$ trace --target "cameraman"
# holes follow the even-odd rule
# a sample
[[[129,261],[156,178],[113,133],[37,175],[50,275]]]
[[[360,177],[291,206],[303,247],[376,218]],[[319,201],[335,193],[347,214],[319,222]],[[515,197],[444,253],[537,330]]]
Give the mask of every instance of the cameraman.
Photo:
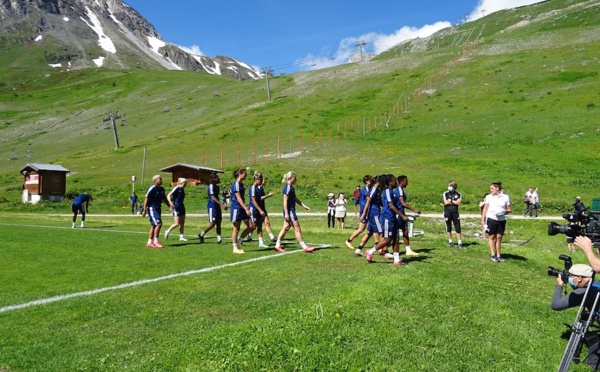
[[[594,272],[590,266],[583,264],[574,264],[568,271],[568,283],[574,290],[569,294],[565,296],[562,296],[562,289],[564,284],[562,275],[558,275],[556,280],[557,284],[552,297],[551,308],[554,310],[559,311],[574,307],[581,305],[588,285],[590,284]],[[587,297],[585,306],[588,310],[592,307],[596,295],[600,289],[597,285],[591,284],[594,286],[590,289],[591,293]]]
[[[575,245],[583,250],[587,257],[589,263],[595,272],[600,272],[600,259],[593,253],[592,248],[593,247],[591,239],[585,236],[577,236],[574,241]]]

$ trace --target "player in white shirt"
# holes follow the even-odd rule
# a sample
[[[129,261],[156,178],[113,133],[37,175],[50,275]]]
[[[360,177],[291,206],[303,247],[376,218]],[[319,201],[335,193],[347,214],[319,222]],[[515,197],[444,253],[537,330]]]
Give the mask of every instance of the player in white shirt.
[[[481,221],[482,226],[488,225],[489,235],[488,243],[491,255],[491,260],[495,262],[503,262],[504,260],[501,256],[501,242],[504,234],[506,223],[506,215],[512,212],[509,195],[504,194],[501,181],[490,184],[490,194],[486,196]]]

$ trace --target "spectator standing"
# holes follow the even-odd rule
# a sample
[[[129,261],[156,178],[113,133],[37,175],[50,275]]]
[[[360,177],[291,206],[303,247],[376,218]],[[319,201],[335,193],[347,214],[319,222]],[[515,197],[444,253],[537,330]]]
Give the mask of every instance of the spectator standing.
[[[531,194],[531,200],[533,212],[536,215],[533,217],[537,218],[540,207],[539,199],[538,188],[536,187]]]
[[[344,195],[343,193],[339,193],[338,197],[335,202],[335,215],[337,222],[338,229],[344,229],[345,225],[345,220],[347,208],[347,200]]]
[[[454,246],[452,238],[452,225],[454,225],[457,237],[457,244],[459,249],[463,249],[462,241],[461,226],[459,212],[459,206],[462,202],[462,194],[456,190],[457,186],[457,182],[450,181],[447,188],[447,191],[443,193],[444,211],[444,216],[446,227],[446,233],[449,243],[449,248]]]
[[[129,199],[131,203],[131,213],[134,214],[135,214],[137,208],[138,202],[138,198],[134,190],[131,195],[130,194]]]
[[[327,208],[328,228],[335,228],[335,201],[333,192],[328,194]]]
[[[523,201],[525,204],[525,209],[522,217],[526,217],[527,214],[529,214],[529,217],[532,217],[532,188],[528,188],[527,192],[525,194]]]
[[[361,193],[360,189],[360,185],[357,185],[353,193],[354,207],[354,211],[356,215],[357,219],[359,217],[358,212],[359,214],[358,208],[359,210],[360,198]]]

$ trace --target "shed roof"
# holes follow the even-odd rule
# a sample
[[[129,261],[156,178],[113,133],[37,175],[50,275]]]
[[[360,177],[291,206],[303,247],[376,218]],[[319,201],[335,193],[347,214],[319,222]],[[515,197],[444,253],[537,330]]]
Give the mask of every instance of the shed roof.
[[[41,171],[50,171],[70,173],[70,171],[60,165],[52,164],[27,163],[19,172],[22,173],[25,171],[29,172],[34,171],[38,172]]]
[[[203,167],[201,166],[182,163],[178,163],[171,165],[171,166],[160,169],[161,172],[172,172],[177,169],[180,168],[186,168],[191,169],[197,171],[213,172],[220,173],[225,173],[221,170],[215,169],[207,167]]]

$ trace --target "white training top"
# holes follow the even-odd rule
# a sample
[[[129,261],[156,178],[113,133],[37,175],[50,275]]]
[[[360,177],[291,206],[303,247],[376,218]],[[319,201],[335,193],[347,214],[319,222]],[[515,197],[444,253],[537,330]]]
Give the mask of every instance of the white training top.
[[[486,196],[485,203],[488,207],[486,215],[486,218],[493,219],[499,221],[505,221],[506,218],[507,206],[511,204],[509,196],[503,193],[496,195],[490,194]]]

